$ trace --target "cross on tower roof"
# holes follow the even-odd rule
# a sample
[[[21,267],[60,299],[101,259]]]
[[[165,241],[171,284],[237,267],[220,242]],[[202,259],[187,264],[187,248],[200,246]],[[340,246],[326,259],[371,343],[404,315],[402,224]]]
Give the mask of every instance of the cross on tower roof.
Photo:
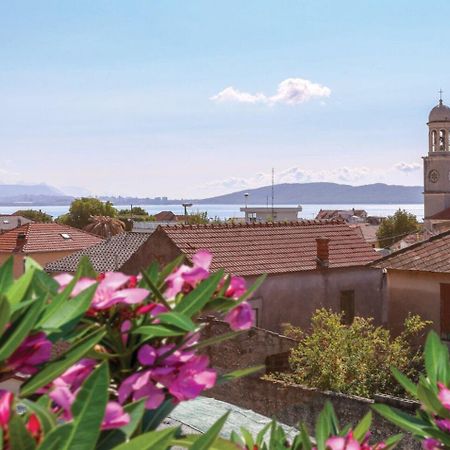
[[[441,89],[437,92],[439,92],[439,104],[442,104],[443,100],[442,99],[443,90]]]

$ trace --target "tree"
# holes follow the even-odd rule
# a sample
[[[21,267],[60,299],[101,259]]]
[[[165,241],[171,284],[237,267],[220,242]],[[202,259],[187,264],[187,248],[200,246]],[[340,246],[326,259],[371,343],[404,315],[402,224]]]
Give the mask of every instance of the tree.
[[[35,222],[48,223],[53,221],[53,220],[52,216],[40,210],[26,209],[28,210],[19,210],[14,213],[14,215],[21,216],[25,218],[29,219]]]
[[[187,216],[186,219],[187,224],[191,225],[208,224],[209,222],[208,218],[207,213],[206,211],[202,212],[198,211],[196,213],[192,213]]]
[[[291,351],[290,362],[293,373],[271,375],[277,379],[326,390],[336,391],[370,398],[375,392],[395,395],[404,393],[390,373],[390,366],[396,367],[410,377],[416,380],[422,368],[422,356],[417,345],[418,337],[430,323],[415,315],[408,316],[404,323],[404,331],[395,339],[386,328],[374,325],[371,318],[356,317],[351,325],[344,325],[343,315],[324,309],[316,311],[311,320],[311,333],[305,333],[299,328],[287,326],[283,333],[299,341],[299,345]]]
[[[121,220],[106,216],[92,216],[89,220],[90,223],[83,228],[84,230],[102,237],[107,238],[111,237],[124,232],[126,227],[124,223]]]
[[[88,198],[84,197],[79,199],[75,199],[70,206],[69,213],[59,218],[58,221],[71,226],[82,229],[89,224],[91,217],[96,216],[117,217],[117,211],[114,207],[111,202],[103,202],[95,198]]]
[[[378,243],[382,248],[391,246],[394,243],[400,240],[408,234],[418,231],[420,227],[418,222],[416,216],[402,209],[398,209],[393,216],[389,216],[382,221],[377,232]]]
[[[118,215],[121,216],[129,216],[131,215],[136,216],[134,215],[141,216],[147,216],[148,214],[146,210],[141,207],[137,206],[135,206],[130,209],[122,209],[118,211]]]

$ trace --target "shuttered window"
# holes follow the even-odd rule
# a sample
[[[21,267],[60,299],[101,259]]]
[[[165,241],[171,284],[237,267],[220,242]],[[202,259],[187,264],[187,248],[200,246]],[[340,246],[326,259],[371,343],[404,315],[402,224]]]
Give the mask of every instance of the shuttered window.
[[[440,286],[440,330],[441,338],[446,340],[450,340],[450,284],[446,284],[442,283]]]
[[[355,297],[354,290],[344,290],[346,291],[341,291],[340,296],[340,308],[343,315],[343,323],[347,325],[351,325],[353,321],[355,314]]]

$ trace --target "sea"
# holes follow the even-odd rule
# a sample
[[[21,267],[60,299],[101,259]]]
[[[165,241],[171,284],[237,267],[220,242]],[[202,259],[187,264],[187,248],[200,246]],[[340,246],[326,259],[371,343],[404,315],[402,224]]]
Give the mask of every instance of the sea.
[[[298,216],[305,219],[313,219],[321,209],[337,209],[348,210],[353,208],[366,210],[369,216],[385,217],[393,214],[400,208],[415,215],[419,221],[423,220],[424,214],[424,209],[423,204],[304,204]],[[218,204],[195,204],[187,210],[190,212],[207,212],[208,217],[214,219],[214,218],[223,219],[243,217],[245,215],[239,210],[244,205]],[[10,214],[20,209],[37,209],[47,213],[55,218],[68,212],[70,206],[31,206],[22,204],[14,206],[0,206],[0,214]],[[172,211],[176,214],[184,214],[184,207],[180,204],[175,204],[157,205],[148,204],[144,205],[135,205],[143,208],[150,214],[154,214],[164,210],[168,210]],[[125,209],[130,208],[130,205],[113,205],[119,209]],[[277,205],[278,206],[295,207],[299,205],[286,205]],[[248,205],[251,206],[264,206],[262,205]]]

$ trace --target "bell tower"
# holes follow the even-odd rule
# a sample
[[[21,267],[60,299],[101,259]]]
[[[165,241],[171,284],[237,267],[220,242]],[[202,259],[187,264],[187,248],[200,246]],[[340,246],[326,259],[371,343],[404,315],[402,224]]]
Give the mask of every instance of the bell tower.
[[[450,142],[449,138],[450,128],[450,108],[443,103],[442,98],[442,91],[440,91],[440,99],[438,105],[433,108],[430,113],[428,122],[429,134],[429,150],[427,156],[423,157],[424,163],[424,199],[425,219],[432,219],[434,215],[443,211],[450,207]]]

